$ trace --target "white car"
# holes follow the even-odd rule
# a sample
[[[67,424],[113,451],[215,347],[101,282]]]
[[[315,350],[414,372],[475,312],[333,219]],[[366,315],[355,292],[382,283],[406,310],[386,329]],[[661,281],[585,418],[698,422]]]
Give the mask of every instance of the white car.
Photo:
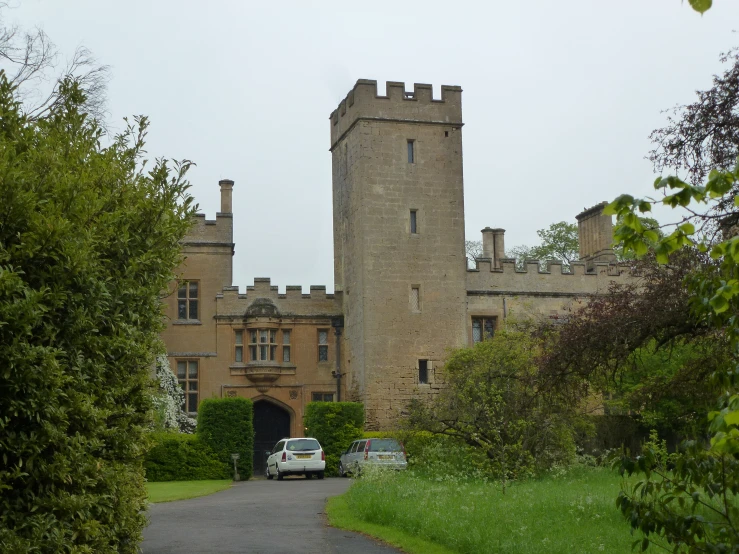
[[[279,441],[272,450],[268,452],[266,476],[269,480],[276,476],[279,481],[287,475],[303,475],[309,479],[315,474],[319,479],[324,479],[325,465],[325,454],[319,442],[314,438],[286,438]]]

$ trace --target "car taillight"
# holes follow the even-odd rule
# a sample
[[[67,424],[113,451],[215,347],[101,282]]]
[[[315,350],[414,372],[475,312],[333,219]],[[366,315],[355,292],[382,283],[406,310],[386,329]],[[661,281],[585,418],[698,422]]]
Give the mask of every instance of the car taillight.
[[[321,460],[324,461],[325,461],[325,452],[323,451],[321,451]]]
[[[281,460],[282,462],[286,462],[286,452],[283,451]]]
[[[364,460],[368,460],[368,453],[370,448],[370,444],[371,442],[369,439],[366,443],[364,453]]]

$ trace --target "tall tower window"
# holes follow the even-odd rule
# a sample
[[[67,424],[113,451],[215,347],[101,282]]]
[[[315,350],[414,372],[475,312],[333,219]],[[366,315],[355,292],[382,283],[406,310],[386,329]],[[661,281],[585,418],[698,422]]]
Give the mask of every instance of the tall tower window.
[[[421,313],[420,292],[420,286],[415,285],[411,287],[411,294],[410,299],[411,311],[415,313]]]
[[[418,232],[417,219],[417,210],[410,210],[410,233],[413,234],[417,234]]]
[[[418,371],[419,369],[418,380],[419,384],[428,384],[428,360],[424,359],[418,359]]]
[[[411,139],[407,139],[407,149],[408,163],[415,163],[415,141]]]

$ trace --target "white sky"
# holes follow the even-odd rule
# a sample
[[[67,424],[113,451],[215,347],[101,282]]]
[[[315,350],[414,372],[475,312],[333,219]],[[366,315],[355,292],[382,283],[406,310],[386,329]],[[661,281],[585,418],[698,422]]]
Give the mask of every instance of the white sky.
[[[694,90],[711,87],[711,75],[722,70],[718,55],[739,43],[739,1],[718,0],[702,18],[681,0],[543,0],[318,2],[295,1],[179,0],[12,0],[15,9],[5,11],[6,22],[43,28],[63,53],[70,55],[79,44],[91,49],[100,62],[111,66],[109,105],[111,127],[121,130],[123,116],[146,113],[152,122],[147,149],[151,157],[190,158],[198,164],[190,174],[193,195],[210,220],[220,208],[218,179],[233,178],[235,240],[234,283],[243,289],[256,277],[269,277],[278,286],[322,284],[333,290],[331,182],[328,116],[359,78],[412,82],[433,83],[436,97],[441,84],[463,86],[465,200],[467,240],[480,240],[479,230],[486,226],[506,228],[506,246],[537,243],[536,230],[560,220],[572,221],[582,209],[624,193],[649,194],[654,176],[645,156],[650,148],[648,133],[665,123],[664,109],[694,100]]]

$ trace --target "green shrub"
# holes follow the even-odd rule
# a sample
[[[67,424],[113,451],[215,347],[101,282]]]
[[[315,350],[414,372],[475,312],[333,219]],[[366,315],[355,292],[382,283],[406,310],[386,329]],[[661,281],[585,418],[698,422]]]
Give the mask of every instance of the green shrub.
[[[354,440],[361,438],[364,421],[364,407],[361,403],[347,402],[310,402],[306,407],[304,422],[306,436],[316,438],[321,444],[324,450],[326,458],[326,474],[331,476],[338,475],[338,465],[340,456]]]
[[[253,466],[253,449],[254,441],[253,418],[253,405],[251,400],[240,398],[223,398],[221,399],[205,399],[200,403],[197,422],[197,436],[206,445],[210,447],[215,454],[217,459],[232,466],[231,454],[237,453],[241,456],[238,462],[239,473],[242,479],[247,479],[252,476]]]
[[[163,159],[141,171],[146,119],[138,119],[115,138],[106,138],[93,119],[80,111],[86,99],[77,85],[67,79],[58,86],[59,95],[46,113],[32,120],[23,115],[15,91],[0,70],[0,207],[0,461],[0,552],[137,553],[146,516],[143,458],[150,407],[148,392],[152,362],[162,326],[161,297],[181,260],[180,241],[190,227],[191,210],[184,173],[188,163],[171,168]]]
[[[147,454],[145,462],[146,477],[148,481],[181,481],[226,479],[232,476],[232,466],[219,459],[210,447],[206,444],[196,435],[172,432],[158,432],[150,435],[154,445]]]

